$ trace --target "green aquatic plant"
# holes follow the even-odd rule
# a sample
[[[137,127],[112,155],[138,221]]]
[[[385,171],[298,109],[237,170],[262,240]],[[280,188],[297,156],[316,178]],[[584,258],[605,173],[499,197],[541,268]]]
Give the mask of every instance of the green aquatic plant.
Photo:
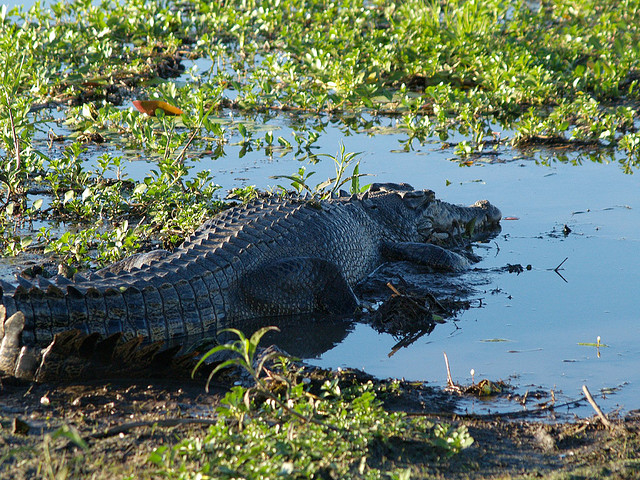
[[[321,198],[327,198],[338,193],[343,186],[348,183],[350,184],[349,192],[353,194],[360,193],[367,190],[369,185],[361,186],[359,178],[368,175],[359,173],[359,162],[355,163],[351,175],[345,177],[345,173],[360,153],[346,151],[345,145],[341,144],[336,155],[324,154],[319,154],[315,157],[324,157],[333,160],[335,168],[335,177],[326,180],[312,187],[309,185],[308,180],[316,172],[307,172],[306,167],[300,167],[297,173],[290,175],[281,175],[270,177],[276,179],[287,179],[291,181],[291,185],[298,194],[304,193],[308,193]],[[285,187],[279,186],[280,190],[284,192],[288,191]]]
[[[86,1],[1,10],[0,25],[0,192],[3,251],[16,253],[40,244],[20,240],[25,222],[49,221],[52,216],[83,227],[101,221],[118,226],[127,219],[142,243],[154,236],[170,246],[178,242],[204,219],[222,209],[213,175],[197,164],[228,156],[259,155],[335,162],[335,176],[313,186],[315,168],[305,167],[286,177],[292,189],[326,195],[348,186],[352,193],[361,191],[359,166],[344,150],[335,155],[316,154],[317,147],[326,147],[326,126],[337,127],[346,135],[392,131],[406,152],[427,143],[440,143],[466,165],[493,148],[570,145],[596,147],[599,151],[581,154],[581,158],[612,158],[628,173],[637,169],[640,142],[636,139],[637,66],[640,56],[637,2],[630,1],[625,8],[585,1],[571,6],[555,1],[545,6],[516,1],[430,2],[410,0],[401,4],[358,1],[327,5],[315,2],[293,5],[287,1],[203,3],[195,0],[180,3],[102,2],[98,5]],[[164,100],[185,112],[177,117],[144,115],[132,109],[132,99]],[[153,163],[147,172],[134,181],[127,176],[130,162],[142,158]],[[566,154],[557,150],[551,161],[565,161]],[[178,78],[185,64],[191,73]],[[272,120],[287,117],[287,126]],[[390,115],[393,125],[381,127]],[[343,166],[354,165],[349,176]]]

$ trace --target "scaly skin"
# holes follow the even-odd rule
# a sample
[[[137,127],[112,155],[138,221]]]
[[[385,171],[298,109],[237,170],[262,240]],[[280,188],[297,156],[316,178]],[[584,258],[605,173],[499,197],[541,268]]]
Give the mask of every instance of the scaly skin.
[[[85,334],[118,335],[125,339],[142,338],[145,342],[168,341],[230,327],[242,328],[245,321],[261,317],[317,312],[351,314],[359,304],[350,289],[378,267],[387,255],[454,271],[465,269],[468,259],[433,244],[449,238],[499,229],[500,211],[484,200],[471,207],[460,207],[436,200],[432,191],[416,191],[407,185],[383,184],[373,186],[368,194],[327,200],[273,197],[230,209],[205,224],[172,253],[157,251],[132,257],[85,278],[77,276],[71,281],[60,277],[32,282],[21,278],[18,288],[2,283],[4,315],[0,308],[0,371],[29,378],[44,364],[41,347],[52,343],[56,335],[76,329]]]

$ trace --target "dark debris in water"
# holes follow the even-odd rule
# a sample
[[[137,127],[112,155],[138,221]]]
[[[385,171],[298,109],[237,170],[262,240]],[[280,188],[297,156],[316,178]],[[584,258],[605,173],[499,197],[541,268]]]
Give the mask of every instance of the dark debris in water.
[[[416,293],[408,291],[402,291],[391,283],[386,284],[391,292],[390,297],[380,305],[371,318],[371,324],[378,330],[399,337],[418,333],[427,334],[431,332],[437,323],[445,323],[445,318],[453,317],[457,311],[471,307],[469,301],[448,298],[444,299],[438,299],[432,294],[428,292],[422,292]]]
[[[483,379],[477,383],[473,383],[470,385],[463,386],[456,384],[449,385],[445,390],[467,396],[482,397],[490,397],[507,393],[514,387],[502,380],[492,381],[488,379]]]
[[[435,272],[407,262],[399,261],[385,264],[358,286],[357,293],[360,298],[369,303],[379,305],[376,311],[361,318],[379,332],[391,335],[398,341],[389,354],[390,357],[401,348],[409,346],[422,337],[431,333],[436,325],[455,318],[460,311],[466,310],[474,306],[474,297],[482,291],[486,285],[486,275],[477,276],[475,270],[462,274]]]
[[[387,287],[392,292],[389,298],[381,304],[371,316],[369,322],[376,330],[382,333],[388,333],[398,340],[388,355],[393,356],[399,349],[409,346],[420,338],[431,333],[437,324],[444,323],[446,318],[453,318],[458,311],[470,308],[470,301],[450,298],[437,299],[431,292],[419,292],[401,291],[391,283],[387,283]]]
[[[523,267],[521,264],[508,264],[500,270],[505,271],[509,273],[515,273],[519,275],[519,274],[524,272],[525,270],[530,271],[532,270],[532,266],[529,264]]]

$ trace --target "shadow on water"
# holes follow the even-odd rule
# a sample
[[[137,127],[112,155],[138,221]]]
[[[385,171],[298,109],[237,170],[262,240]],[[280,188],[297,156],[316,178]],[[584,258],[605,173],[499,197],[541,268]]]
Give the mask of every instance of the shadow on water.
[[[247,335],[265,326],[275,326],[280,330],[268,332],[261,341],[262,346],[275,345],[284,352],[296,358],[312,359],[320,356],[342,342],[353,329],[353,319],[349,318],[325,316],[321,315],[291,315],[293,316],[273,317],[258,319],[249,322],[243,326],[242,330]],[[235,340],[237,338],[229,332],[218,335],[218,341],[222,343]]]

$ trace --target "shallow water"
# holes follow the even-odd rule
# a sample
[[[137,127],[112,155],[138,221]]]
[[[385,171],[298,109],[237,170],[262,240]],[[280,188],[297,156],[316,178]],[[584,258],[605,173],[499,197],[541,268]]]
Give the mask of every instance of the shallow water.
[[[361,171],[375,174],[373,181],[407,181],[417,188],[432,188],[440,199],[467,205],[485,197],[500,208],[504,216],[518,219],[502,221],[502,234],[476,250],[483,258],[475,271],[466,274],[471,282],[481,276],[489,282],[475,297],[482,298],[482,307],[460,313],[456,322],[438,326],[432,334],[388,357],[397,339],[377,333],[369,326],[358,324],[341,344],[311,362],[325,367],[354,366],[380,377],[401,377],[446,385],[446,373],[442,352],[447,351],[455,381],[471,383],[470,369],[475,369],[475,382],[483,378],[509,380],[522,393],[540,388],[553,392],[559,401],[582,397],[581,386],[586,383],[593,394],[622,386],[614,395],[597,395],[597,400],[607,411],[620,407],[626,410],[640,408],[640,386],[640,315],[635,291],[640,283],[640,203],[638,174],[625,174],[617,163],[594,163],[577,153],[568,155],[569,162],[545,161],[553,152],[502,151],[498,158],[502,163],[479,163],[467,168],[449,160],[453,151],[431,144],[409,153],[392,153],[401,135],[344,136],[330,129],[321,144],[328,145],[343,141],[349,151],[362,151]],[[242,179],[235,176],[232,180],[260,186],[270,185],[267,175],[291,172],[296,163],[284,160],[244,166]],[[473,411],[521,408],[513,403],[504,405],[482,402],[466,406]],[[532,265],[520,275],[488,271],[509,264]],[[331,174],[331,164],[314,166],[320,180]],[[578,343],[595,343],[598,335],[606,346],[598,349]],[[589,406],[570,411],[584,415],[593,414]],[[215,177],[224,184],[231,172]],[[562,233],[565,224],[572,230],[567,236]],[[553,270],[566,259],[557,273]]]
[[[348,151],[360,151],[361,171],[374,175],[361,182],[409,182],[416,188],[432,188],[439,198],[453,203],[470,204],[485,197],[502,210],[504,218],[500,236],[475,250],[484,259],[461,278],[481,287],[473,298],[482,299],[482,306],[460,313],[456,321],[437,326],[433,333],[388,357],[397,340],[390,336],[376,333],[372,328],[358,323],[340,345],[310,361],[325,367],[355,366],[379,377],[402,377],[445,386],[446,374],[442,352],[447,351],[455,381],[470,383],[473,368],[476,382],[483,378],[508,380],[523,393],[528,389],[554,390],[557,399],[581,398],[581,385],[586,383],[593,393],[622,386],[616,393],[598,401],[607,412],[619,406],[627,410],[640,408],[640,326],[636,291],[640,277],[640,203],[638,174],[625,174],[617,161],[596,164],[583,154],[571,153],[564,163],[557,160],[554,151],[526,152],[503,149],[464,167],[453,160],[453,147],[442,148],[438,141],[409,152],[400,152],[404,134],[390,127],[392,134],[369,136],[367,132],[345,134],[345,128],[329,123],[316,144],[319,152],[335,154],[341,141]],[[222,159],[197,158],[192,173],[210,168],[216,181],[226,189],[248,184],[264,188],[278,184],[269,176],[291,174],[304,164],[293,155],[266,157],[263,151],[250,152],[240,159],[232,138]],[[301,119],[283,114],[270,120],[264,129],[291,138],[291,124]],[[307,168],[317,172],[309,183],[313,185],[333,175],[334,163],[328,160]],[[137,160],[125,166],[126,174],[140,180],[155,163]],[[473,412],[494,409],[519,410],[518,404],[480,403],[465,405]],[[531,265],[532,269],[516,275],[492,270],[509,264]],[[14,269],[16,260],[3,259],[2,274]],[[606,348],[580,346],[581,342],[595,342],[599,335]],[[381,126],[394,127],[394,119],[381,119]],[[588,416],[592,412],[586,407],[574,411]],[[572,230],[567,236],[562,233],[565,224]],[[557,273],[553,270],[566,259]]]
[[[425,145],[410,152],[398,152],[403,133],[369,136],[366,132],[345,134],[342,128],[329,124],[320,138],[317,152],[335,153],[341,141],[348,151],[361,151],[361,171],[373,175],[362,182],[409,182],[416,188],[432,188],[439,198],[453,203],[470,204],[485,197],[502,210],[504,218],[500,236],[475,250],[484,259],[460,279],[481,285],[474,298],[482,298],[482,306],[460,313],[456,321],[437,326],[433,333],[388,357],[397,340],[358,323],[340,345],[310,361],[325,367],[355,366],[379,377],[402,377],[445,386],[446,374],[442,352],[448,353],[455,381],[469,384],[473,368],[476,382],[483,378],[508,380],[523,393],[528,389],[554,390],[557,399],[581,398],[581,385],[586,383],[593,393],[622,386],[615,394],[599,400],[604,410],[640,408],[640,326],[636,290],[640,282],[640,203],[638,174],[625,174],[616,162],[595,163],[578,153],[569,154],[566,162],[555,161],[553,151],[523,152],[505,149],[464,167],[453,161],[453,147],[441,148],[440,142]],[[226,156],[215,160],[205,157],[195,162],[194,172],[209,168],[224,189],[248,184],[264,188],[278,184],[269,176],[294,173],[303,163],[292,156],[267,158],[261,150],[238,158],[239,146],[227,145]],[[270,120],[267,129],[273,129],[276,135],[291,136],[290,122],[298,120],[286,114]],[[329,160],[307,168],[317,172],[310,183],[314,185],[333,175],[334,164]],[[126,165],[125,173],[140,180],[154,164],[139,160]],[[473,412],[494,409],[519,410],[518,404],[480,403],[465,405]],[[492,271],[507,264],[531,265],[532,269],[518,274]],[[599,335],[606,348],[587,347],[577,343],[595,342]],[[5,276],[17,260],[3,259]],[[574,411],[588,416],[592,412],[586,407]],[[393,126],[394,120],[381,119],[382,126]],[[567,236],[562,233],[565,224],[572,230]],[[553,270],[566,259],[557,273]]]
[[[480,198],[487,198],[501,208],[504,216],[519,219],[502,221],[502,234],[478,251],[484,258],[476,267],[483,268],[513,264],[531,265],[533,270],[519,274],[487,273],[490,283],[481,295],[483,307],[460,313],[456,323],[438,326],[431,335],[388,357],[395,340],[361,325],[339,346],[321,357],[316,363],[325,366],[356,366],[381,377],[397,376],[445,385],[446,375],[442,352],[447,352],[455,380],[465,383],[471,381],[470,369],[475,369],[475,378],[508,379],[524,391],[531,385],[555,390],[557,398],[579,398],[582,384],[587,384],[592,392],[624,385],[617,393],[600,402],[607,410],[620,406],[627,410],[640,407],[640,347],[637,342],[640,326],[636,290],[639,284],[640,211],[637,175],[625,175],[617,164],[584,163],[581,167],[558,163],[543,167],[530,160],[462,168],[442,158],[441,151],[427,157],[410,153],[400,158],[395,181],[410,178],[414,186],[433,188],[440,198],[457,203],[470,203]],[[595,343],[598,335],[608,347],[600,348],[581,346],[577,343]],[[391,180],[394,175],[383,167],[382,179]],[[496,406],[483,403],[473,408],[484,410]],[[363,171],[372,171],[373,161],[363,164]],[[566,237],[562,232],[565,224],[572,230]],[[557,275],[554,270],[566,257],[565,261]],[[447,188],[443,184],[445,178],[453,182]],[[587,408],[580,413],[591,414]]]

